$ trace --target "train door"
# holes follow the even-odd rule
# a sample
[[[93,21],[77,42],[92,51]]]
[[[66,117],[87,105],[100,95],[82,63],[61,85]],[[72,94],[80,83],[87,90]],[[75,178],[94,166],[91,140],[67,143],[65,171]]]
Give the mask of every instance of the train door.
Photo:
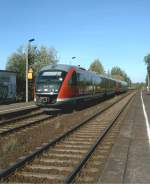
[[[68,82],[68,83],[71,88],[70,89],[72,92],[72,96],[78,96],[78,92],[77,81],[77,75],[75,71],[72,73],[72,75],[69,81]]]

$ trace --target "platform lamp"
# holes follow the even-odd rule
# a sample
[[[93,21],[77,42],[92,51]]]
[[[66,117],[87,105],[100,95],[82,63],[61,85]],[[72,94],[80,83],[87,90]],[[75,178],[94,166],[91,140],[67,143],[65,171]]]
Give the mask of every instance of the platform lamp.
[[[28,102],[28,65],[29,51],[30,43],[34,41],[36,39],[33,38],[31,39],[30,40],[29,38],[27,47],[26,60],[26,102]]]
[[[72,59],[69,64],[71,65],[72,64],[72,60],[76,59],[76,57],[74,56],[70,59]]]
[[[148,64],[147,69],[148,81],[148,92],[150,92],[150,64]]]

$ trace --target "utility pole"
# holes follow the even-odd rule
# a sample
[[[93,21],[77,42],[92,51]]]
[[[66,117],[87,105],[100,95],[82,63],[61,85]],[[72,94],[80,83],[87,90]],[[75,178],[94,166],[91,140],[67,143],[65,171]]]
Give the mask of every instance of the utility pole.
[[[28,72],[29,60],[28,62],[29,57],[29,53],[30,43],[34,41],[36,39],[33,38],[29,40],[28,41],[27,47],[26,60],[26,102],[28,102]]]

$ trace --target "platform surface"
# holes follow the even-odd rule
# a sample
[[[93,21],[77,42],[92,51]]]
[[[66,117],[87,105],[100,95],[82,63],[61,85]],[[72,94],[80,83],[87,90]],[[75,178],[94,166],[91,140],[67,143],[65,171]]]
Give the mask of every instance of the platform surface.
[[[125,119],[118,138],[117,141],[113,147],[109,158],[105,166],[103,173],[100,178],[98,183],[109,183],[113,184],[122,183],[132,183],[136,184],[140,183],[144,184],[145,183],[150,183],[150,129],[149,125],[150,115],[150,95],[148,95],[146,91],[142,91],[142,97],[140,91],[135,98]],[[145,107],[145,113],[144,110],[144,105]],[[143,98],[143,103],[141,102]],[[146,120],[146,115],[148,116]]]
[[[36,106],[34,102],[32,101],[30,102],[25,103],[27,102],[15,103],[14,103],[6,105],[0,105],[0,114],[3,114],[4,113],[17,111],[23,109],[30,108],[31,107],[35,107]]]

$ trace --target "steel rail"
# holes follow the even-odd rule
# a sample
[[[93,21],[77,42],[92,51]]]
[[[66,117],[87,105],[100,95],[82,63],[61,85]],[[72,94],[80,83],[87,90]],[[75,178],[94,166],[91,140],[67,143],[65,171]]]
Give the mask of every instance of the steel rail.
[[[41,108],[36,106],[34,107],[21,109],[16,111],[9,111],[8,109],[8,112],[0,113],[0,119],[2,119],[2,120],[7,118],[8,119],[12,117],[18,116],[18,112],[20,117],[20,115],[24,115],[26,113],[32,112],[32,111],[40,109]]]
[[[17,121],[26,119],[27,118],[33,117],[39,115],[43,114],[45,112],[40,111],[42,112],[38,112],[33,114],[28,114],[21,116],[9,119],[0,121],[0,127],[7,124],[11,124]]]
[[[30,122],[20,126],[8,129],[9,130],[5,130],[1,132],[0,133],[0,137],[5,136],[6,135],[17,131],[23,129],[34,125],[37,124],[41,123],[41,122],[52,118],[56,116],[48,116],[50,117],[45,117],[35,121]]]
[[[7,177],[18,169],[22,167],[27,163],[32,161],[33,159],[37,157],[41,154],[60,141],[65,138],[72,133],[88,122],[96,117],[102,113],[106,111],[123,99],[129,95],[130,94],[128,94],[117,100],[113,103],[109,105],[103,109],[97,112],[92,116],[88,118],[79,124],[75,126],[58,137],[53,140],[51,140],[47,143],[42,144],[42,146],[37,148],[36,149],[36,150],[29,154],[29,155],[21,157],[14,163],[9,166],[5,169],[0,170],[0,180],[1,180]]]
[[[120,116],[131,101],[132,100],[134,96],[132,96],[124,106],[117,114],[111,122],[109,126],[105,128],[103,133],[99,136],[95,143],[85,155],[85,156],[81,161],[76,167],[66,178],[64,183],[67,184],[72,183],[76,176],[77,175],[88,160],[99,144],[103,139],[108,132],[112,127]]]

